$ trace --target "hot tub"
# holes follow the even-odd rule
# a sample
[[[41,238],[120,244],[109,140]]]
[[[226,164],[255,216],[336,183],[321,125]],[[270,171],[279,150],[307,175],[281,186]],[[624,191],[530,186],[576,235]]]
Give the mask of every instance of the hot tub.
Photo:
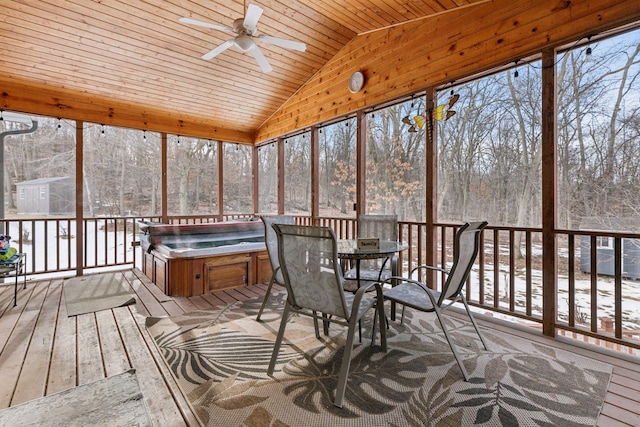
[[[139,222],[139,240],[144,253],[143,271],[154,283],[168,295],[175,296],[191,296],[267,281],[271,274],[264,239],[264,228],[261,221],[254,219],[205,224],[186,224],[176,225],[147,222]]]
[[[139,237],[143,250],[148,252],[155,251],[170,257],[195,257],[216,254],[249,251],[265,250],[264,237],[264,230],[262,222],[258,220],[233,221],[216,223],[173,225],[147,222],[139,222]]]

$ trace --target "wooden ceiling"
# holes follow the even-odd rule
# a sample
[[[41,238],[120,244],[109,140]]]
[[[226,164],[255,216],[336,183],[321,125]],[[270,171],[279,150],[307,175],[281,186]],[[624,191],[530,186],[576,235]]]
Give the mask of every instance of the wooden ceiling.
[[[360,35],[487,2],[482,0],[247,0],[265,9],[258,25],[258,33],[307,43],[307,51],[299,52],[261,43],[259,47],[273,68],[270,74],[262,73],[253,57],[230,48],[210,61],[201,59],[202,55],[232,37],[221,31],[179,23],[179,17],[186,17],[227,26],[244,15],[244,0],[4,0],[0,9],[0,87],[39,89],[43,92],[53,91],[49,98],[59,117],[79,118],[77,105],[84,105],[84,120],[92,119],[91,112],[96,103],[111,105],[109,112],[129,105],[150,115],[159,112],[180,122],[202,123],[215,128],[227,140],[249,142],[264,123],[349,42]],[[125,123],[125,118],[96,109],[95,121],[105,123]],[[76,109],[65,109],[65,102],[75,98]],[[5,99],[3,108],[11,109],[12,103]],[[29,113],[47,112],[43,109]]]

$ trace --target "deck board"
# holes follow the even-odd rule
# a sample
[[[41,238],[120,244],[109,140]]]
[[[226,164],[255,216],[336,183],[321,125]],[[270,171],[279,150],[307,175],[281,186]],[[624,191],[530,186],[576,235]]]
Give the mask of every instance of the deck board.
[[[96,321],[95,313],[87,313],[89,314],[77,316],[77,367],[78,375],[77,384],[80,385],[91,383],[99,380],[105,377],[103,361],[99,340],[98,329]]]
[[[100,342],[100,347],[104,365],[105,372],[107,377],[119,374],[129,370],[132,366],[125,348],[125,344],[121,338],[120,331],[115,320],[113,310],[104,310],[95,313]]]
[[[146,316],[170,316],[227,304],[265,294],[267,285],[261,284],[189,298],[171,298],[159,293],[157,289],[138,269],[122,271],[138,303],[129,306],[71,317],[67,315],[60,279],[29,282],[26,290],[19,290],[18,307],[13,307],[13,286],[0,286],[0,405],[0,409],[119,373],[131,368],[135,368],[148,411],[154,426],[196,426],[198,423],[144,325]],[[538,332],[531,333],[507,326],[480,320],[481,327],[492,328],[494,332],[514,335],[608,363],[613,366],[613,374],[598,423],[601,427],[640,426],[640,363],[626,355],[617,358],[613,352],[595,352],[589,347],[568,345],[566,341],[549,339]]]
[[[43,396],[46,392],[47,379],[55,329],[59,304],[62,296],[62,281],[55,281],[50,284],[41,311],[36,321],[34,331],[24,359],[23,368],[16,387],[16,391],[11,401],[12,406]]]
[[[207,310],[213,308],[213,307],[206,299],[199,295],[197,296],[189,297],[189,301],[193,303],[197,308],[199,310]]]
[[[146,331],[141,330],[136,320],[137,313],[126,307],[113,310],[123,337],[127,343],[132,364],[135,368],[139,383],[149,414],[154,425],[180,425],[184,420],[179,408],[161,373],[146,341],[142,336]]]
[[[224,301],[214,294],[207,294],[201,296],[213,307],[221,306],[226,304]]]
[[[0,407],[13,406],[11,403],[19,377],[23,369],[25,358],[34,332],[37,319],[40,313],[49,286],[35,288],[31,294],[29,299],[24,301],[22,306],[12,307],[16,311],[21,310],[17,318],[10,322],[12,329],[0,356],[0,365],[2,382],[0,384]]]
[[[58,308],[57,320],[47,385],[46,395],[50,395],[77,386],[76,379],[76,346],[77,340],[76,317],[68,317],[65,303],[62,300]]]

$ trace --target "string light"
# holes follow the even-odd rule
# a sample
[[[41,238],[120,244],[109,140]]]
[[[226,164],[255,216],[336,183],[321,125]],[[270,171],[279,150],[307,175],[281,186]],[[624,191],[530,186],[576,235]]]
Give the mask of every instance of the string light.
[[[586,50],[586,55],[589,56],[592,54],[592,49],[590,45],[589,44]],[[589,43],[590,41],[592,36],[588,36],[587,39]]]
[[[105,135],[105,126],[104,124],[100,125],[102,126],[101,135],[102,136],[104,137]]]
[[[143,130],[143,140],[146,140],[146,130]]]
[[[519,75],[517,67],[515,71],[514,74],[514,78],[517,78]],[[517,66],[519,61],[520,60],[516,60],[515,62],[516,68]]]
[[[57,129],[60,129],[61,127],[61,118],[58,118],[58,122]]]
[[[0,110],[0,121],[4,121],[3,112],[3,110]]]

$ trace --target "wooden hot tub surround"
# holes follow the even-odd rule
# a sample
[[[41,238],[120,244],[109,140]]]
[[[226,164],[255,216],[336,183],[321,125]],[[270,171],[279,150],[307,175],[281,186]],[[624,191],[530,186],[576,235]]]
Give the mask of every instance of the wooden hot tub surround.
[[[143,222],[139,223],[139,234],[143,255],[142,269],[146,276],[168,296],[186,297],[204,294],[221,290],[268,282],[271,275],[271,269],[264,241],[264,229],[261,221],[251,220],[249,221],[235,221],[207,224],[191,224],[177,225]]]

